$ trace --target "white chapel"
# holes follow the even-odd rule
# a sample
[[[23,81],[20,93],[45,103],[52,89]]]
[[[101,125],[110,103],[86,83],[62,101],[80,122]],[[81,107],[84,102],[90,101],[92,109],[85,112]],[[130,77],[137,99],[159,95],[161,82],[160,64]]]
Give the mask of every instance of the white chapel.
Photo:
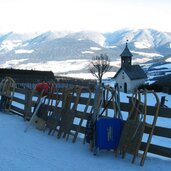
[[[128,47],[127,41],[126,44],[125,48],[121,54],[121,67],[117,72],[114,77],[114,81],[115,80],[119,87],[120,91],[127,93],[128,92],[133,92],[136,88],[137,90],[138,86],[144,83],[147,77],[146,73],[143,70],[139,65],[132,65],[132,56],[133,56]]]

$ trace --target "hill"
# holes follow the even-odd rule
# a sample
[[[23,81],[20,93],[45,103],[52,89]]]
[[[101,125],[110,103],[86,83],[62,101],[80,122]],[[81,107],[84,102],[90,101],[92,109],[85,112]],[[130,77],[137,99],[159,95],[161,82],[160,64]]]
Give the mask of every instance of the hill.
[[[171,33],[165,32],[161,32],[156,30],[150,29],[140,29],[134,30],[122,29],[124,30],[119,30],[112,33],[102,33],[86,31],[78,32],[61,32],[49,31],[44,33],[24,34],[19,34],[12,32],[5,34],[0,34],[0,67],[3,68],[31,69],[46,70],[50,70],[57,74],[62,73],[68,73],[75,72],[73,73],[87,72],[87,66],[90,60],[93,56],[98,55],[102,53],[106,53],[109,57],[111,59],[111,63],[113,67],[112,71],[115,72],[120,66],[120,55],[123,50],[125,46],[126,39],[130,40],[129,41],[129,47],[133,55],[133,64],[141,64],[146,71],[152,71],[155,65],[162,65],[167,62],[170,63],[171,51]],[[168,68],[168,69],[170,73],[170,68]]]

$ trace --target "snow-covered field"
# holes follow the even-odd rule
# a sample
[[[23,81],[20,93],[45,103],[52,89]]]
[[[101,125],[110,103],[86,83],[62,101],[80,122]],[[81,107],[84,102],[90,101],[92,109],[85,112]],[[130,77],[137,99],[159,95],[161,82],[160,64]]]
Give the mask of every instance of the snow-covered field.
[[[32,125],[26,134],[24,131],[28,124],[28,122],[25,122],[21,117],[5,113],[0,113],[0,138],[1,136],[0,145],[0,170],[5,171],[31,171],[54,171],[59,170],[88,171],[86,170],[93,171],[95,170],[100,171],[111,171],[115,170],[122,171],[136,171],[139,169],[143,171],[170,171],[171,165],[171,159],[165,158],[160,156],[156,156],[149,153],[144,165],[142,168],[139,164],[140,158],[137,158],[135,164],[131,164],[132,155],[127,155],[125,159],[122,159],[120,156],[116,158],[112,152],[110,151],[101,150],[98,156],[94,156],[89,149],[88,144],[83,144],[83,140],[81,137],[77,138],[76,143],[72,144],[71,140],[67,141],[64,139],[57,139],[56,134],[53,136],[48,136],[47,131],[43,132],[38,130]],[[153,137],[153,143],[164,145],[171,148],[171,139],[165,139],[158,137]],[[164,121],[160,118],[158,118],[158,125],[163,124],[161,125],[170,127],[170,118]],[[159,97],[166,95],[167,102],[166,105],[170,107],[170,96],[160,92]],[[121,101],[128,101],[127,94],[121,93]],[[154,99],[150,98],[152,96],[148,96],[149,104],[154,105]]]
[[[158,158],[150,156],[146,159],[144,167],[139,166],[139,161],[138,157],[135,164],[131,164],[131,156],[127,155],[125,159],[121,159],[121,156],[115,158],[113,153],[109,151],[101,150],[98,156],[94,156],[89,150],[88,144],[83,144],[83,140],[78,138],[76,143],[74,145],[71,141],[67,141],[63,139],[57,139],[56,136],[48,136],[46,132],[42,132],[36,129],[32,125],[26,134],[24,131],[28,123],[23,121],[23,119],[18,116],[8,114],[0,113],[0,134],[1,138],[0,145],[0,159],[1,163],[0,166],[0,170],[5,171],[45,171],[54,171],[61,170],[66,171],[70,170],[77,171],[95,171],[93,170],[102,171],[111,171],[115,170],[122,171],[135,171],[139,170],[146,171],[170,171],[171,165],[171,159],[166,159]]]
[[[56,61],[49,61],[45,63],[40,62],[38,63],[24,63],[29,59],[21,59],[17,60],[13,60],[7,61],[3,64],[0,65],[1,68],[7,68],[24,69],[29,69],[38,70],[43,71],[41,70],[48,71],[53,71],[55,73],[62,73],[75,71],[83,69],[89,64],[89,60],[74,60]]]

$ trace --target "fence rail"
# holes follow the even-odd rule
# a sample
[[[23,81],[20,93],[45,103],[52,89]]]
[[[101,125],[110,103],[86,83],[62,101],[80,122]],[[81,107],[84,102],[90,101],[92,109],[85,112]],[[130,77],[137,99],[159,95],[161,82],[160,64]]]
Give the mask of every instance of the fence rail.
[[[37,93],[33,94],[31,90],[16,88],[15,92],[19,94],[13,98],[13,102],[11,108],[11,112],[15,113],[21,116],[25,119],[29,119],[31,117],[32,113],[32,108],[34,107],[35,103],[35,102],[32,98],[32,95],[36,97],[37,97]],[[159,146],[158,144],[150,144],[149,150],[148,152],[159,155],[171,158],[171,148],[163,146]],[[154,135],[159,137],[162,138],[171,138],[171,129],[166,127],[156,126],[154,131]],[[159,113],[159,117],[165,118],[166,119],[170,119],[171,117],[171,110],[170,108],[160,107]],[[121,111],[127,112],[128,114],[131,109],[131,107],[130,103],[125,103],[121,102],[120,105]],[[151,106],[147,106],[147,114],[148,116],[152,116],[154,115],[155,107]],[[54,94],[52,98],[62,101],[62,93],[58,94]],[[82,96],[79,102],[80,105],[85,105],[87,98],[83,97]],[[77,111],[75,117],[80,118],[82,118],[81,117],[83,113],[82,111]],[[82,125],[80,131],[79,129],[79,133],[85,134],[85,126]],[[77,130],[78,126],[79,125],[73,124],[71,129],[75,131]],[[144,149],[146,145],[146,142],[142,142],[141,145],[140,150]],[[145,127],[145,132],[147,135],[150,131],[150,127]],[[24,105],[23,109],[20,108],[14,103],[18,103]],[[87,118],[90,114],[91,113],[87,112],[83,120],[87,120]],[[114,110],[111,102],[108,106],[108,109]],[[90,104],[90,109],[92,105],[93,107],[93,99],[91,99]],[[59,111],[62,108],[58,107]],[[29,99],[32,99],[30,103]],[[73,101],[74,103],[74,99],[72,99]]]

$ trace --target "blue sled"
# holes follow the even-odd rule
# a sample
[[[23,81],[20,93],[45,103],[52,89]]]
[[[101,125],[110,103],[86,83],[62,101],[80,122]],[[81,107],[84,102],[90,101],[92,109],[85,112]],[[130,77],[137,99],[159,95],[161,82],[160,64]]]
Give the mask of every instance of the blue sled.
[[[120,119],[114,118],[100,118],[96,121],[96,125],[95,142],[96,148],[100,149],[98,150],[104,149],[109,150],[113,149],[113,150],[117,149],[119,142],[120,138],[124,123],[124,121]]]

